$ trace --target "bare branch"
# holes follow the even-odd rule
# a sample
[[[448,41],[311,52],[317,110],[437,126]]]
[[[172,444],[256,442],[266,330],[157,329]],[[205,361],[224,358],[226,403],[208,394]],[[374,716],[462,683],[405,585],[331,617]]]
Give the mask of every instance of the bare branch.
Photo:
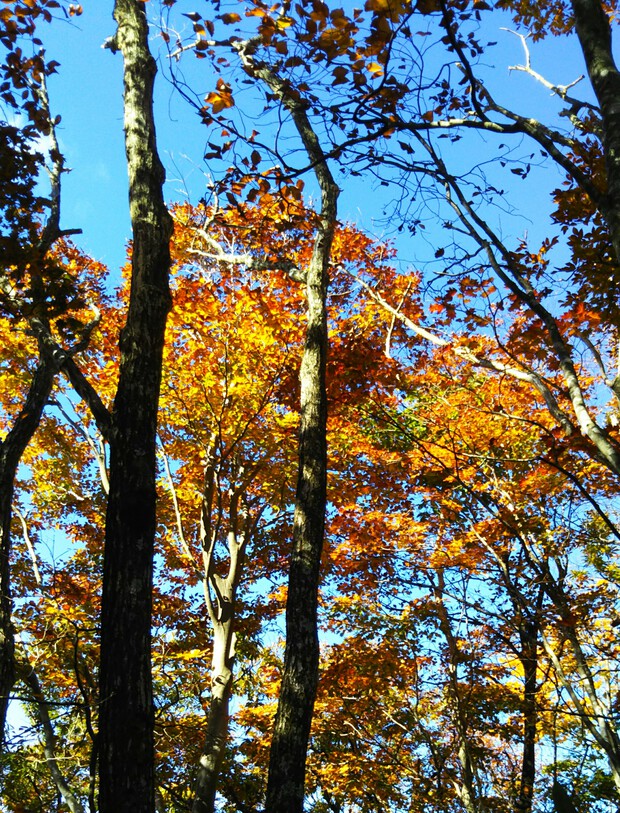
[[[193,554],[187,542],[184,531],[182,518],[176,488],[173,480],[168,458],[162,442],[159,438],[160,450],[160,457],[163,463],[166,477],[166,481],[171,495],[177,527],[177,533],[181,547],[186,557],[191,563],[194,570],[200,572]]]
[[[53,781],[58,791],[64,800],[71,813],[85,813],[83,806],[71,789],[59,766],[56,751],[56,737],[49,711],[49,705],[45,699],[42,687],[34,669],[28,662],[17,662],[18,675],[31,691],[31,696],[29,700],[43,732],[43,743],[45,759]]]
[[[31,559],[36,583],[39,588],[42,586],[42,579],[39,569],[35,550],[29,535],[26,519],[18,508],[14,506],[13,510],[19,519],[22,526],[22,537]]]
[[[541,377],[532,370],[521,369],[490,358],[483,358],[467,347],[455,345],[455,339],[449,340],[441,337],[420,326],[408,317],[399,309],[392,306],[361,278],[352,272],[344,270],[361,285],[378,304],[400,321],[415,334],[437,346],[450,348],[456,356],[472,364],[492,371],[501,373],[534,386],[543,398],[548,409],[567,435],[571,435],[575,429],[568,416],[564,413],[550,389]]]

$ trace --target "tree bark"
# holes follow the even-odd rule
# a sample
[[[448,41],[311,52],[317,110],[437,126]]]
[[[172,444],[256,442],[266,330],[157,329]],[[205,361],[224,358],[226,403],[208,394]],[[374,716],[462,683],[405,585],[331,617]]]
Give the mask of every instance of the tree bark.
[[[537,679],[540,612],[541,608],[537,607],[536,615],[530,620],[522,618],[519,631],[521,647],[520,658],[524,673],[523,712],[523,751],[519,792],[517,807],[519,813],[532,813],[536,770],[535,756],[538,731],[538,714],[537,701],[538,683]],[[541,590],[538,596],[542,596]]]
[[[518,793],[514,806],[517,813],[532,813],[536,778],[536,745],[538,737],[538,675],[541,622],[545,589],[541,583],[538,588],[535,600],[530,596],[524,596],[518,586],[516,575],[511,575],[507,558],[497,557],[513,607],[519,636],[520,646],[519,658],[524,676],[522,705],[523,721],[523,742],[521,768]]]
[[[307,330],[300,371],[300,409],[299,464],[286,612],[286,640],[283,675],[270,755],[265,813],[303,813],[306,757],[318,681],[319,646],[317,624],[317,612],[320,563],[323,545],[326,503],[327,455],[326,428],[327,420],[326,373],[328,342],[326,298],[329,280],[328,268],[336,220],[339,189],[332,176],[317,137],[307,116],[305,105],[267,66],[250,62],[250,70],[264,82],[289,111],[313,166],[321,191],[321,208],[312,256],[306,276]]]
[[[215,809],[215,801],[218,781],[228,733],[229,706],[233,680],[232,662],[234,657],[234,648],[230,648],[226,658],[229,662],[224,667],[219,669],[213,680],[211,696],[207,718],[207,728],[203,750],[199,762],[195,783],[192,813],[212,813]]]
[[[620,262],[620,75],[613,56],[611,30],[609,20],[599,0],[572,0],[572,4],[577,32],[592,85],[600,107],[603,129],[603,142],[607,173],[607,201],[603,211],[611,236],[617,260]]]
[[[0,442],[0,745],[3,739],[10,693],[15,680],[14,649],[14,631],[11,619],[12,605],[10,578],[12,503],[14,490],[14,481],[21,457],[39,425],[43,411],[52,388],[57,368],[52,359],[41,353],[37,367],[34,373],[25,404],[4,440]]]
[[[120,337],[121,356],[118,388],[114,402],[110,438],[110,489],[106,518],[101,625],[99,751],[99,813],[154,813],[153,709],[151,663],[152,572],[155,528],[156,425],[166,320],[170,304],[169,280],[172,222],[163,200],[164,169],[158,157],[153,116],[153,90],[156,66],[148,46],[148,28],[144,3],[137,0],[116,0],[114,16],[119,28],[109,48],[122,51],[124,59],[124,88],[125,134],[133,240],[131,287],[127,320]]]
[[[303,809],[305,770],[308,743],[318,680],[319,648],[317,626],[317,609],[320,561],[323,543],[326,500],[326,473],[327,459],[326,430],[327,410],[325,386],[327,347],[326,295],[327,289],[327,259],[330,250],[333,227],[330,217],[325,219],[315,245],[314,255],[308,273],[307,291],[308,325],[300,372],[301,394],[301,418],[299,452],[299,468],[293,531],[293,547],[290,563],[286,612],[286,641],[283,675],[271,749],[265,813],[301,813]]]

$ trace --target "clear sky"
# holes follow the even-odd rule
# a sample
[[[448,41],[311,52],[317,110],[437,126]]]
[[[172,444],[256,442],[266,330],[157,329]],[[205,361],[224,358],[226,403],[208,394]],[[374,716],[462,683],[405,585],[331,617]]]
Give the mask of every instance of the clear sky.
[[[71,171],[64,179],[62,218],[63,228],[82,228],[84,234],[75,241],[115,271],[123,261],[126,242],[130,235],[122,124],[122,58],[101,46],[116,30],[112,15],[112,0],[84,3],[84,14],[69,21],[58,20],[40,30],[49,57],[60,61],[59,73],[49,81],[52,110],[63,117],[57,133]],[[177,98],[176,93],[160,69],[157,87],[157,122],[160,153],[167,170],[166,198],[170,201],[189,199],[195,202],[204,194],[207,169],[202,160],[207,133],[188,106]],[[492,71],[493,90],[504,103],[528,115],[547,119],[556,107],[548,91],[525,74],[507,71],[508,66],[523,63],[523,50],[517,37],[499,28],[509,22],[496,12],[488,18],[493,30],[484,29],[486,37],[498,42],[483,60]],[[339,179],[344,189],[340,201],[340,218],[353,220],[379,237],[390,235],[389,227],[381,220],[382,209],[392,192],[373,188],[369,179]],[[532,46],[533,66],[553,82],[569,83],[583,71],[582,58],[576,45],[565,38]],[[548,180],[539,196],[533,183],[522,183],[513,176],[508,189],[510,201],[522,214],[504,227],[516,233],[548,228]],[[207,60],[200,62],[187,53],[183,66],[203,94],[213,88]],[[414,262],[432,254],[432,246],[414,245],[409,237],[397,239],[402,262]],[[179,12],[194,10],[188,2],[181,0],[177,5]],[[153,29],[153,50],[157,53],[161,41]],[[471,160],[471,156],[454,151],[455,160]],[[586,82],[574,92],[585,93]],[[190,21],[180,18],[191,32]],[[556,184],[562,179],[554,168]],[[530,150],[524,145],[523,154]]]

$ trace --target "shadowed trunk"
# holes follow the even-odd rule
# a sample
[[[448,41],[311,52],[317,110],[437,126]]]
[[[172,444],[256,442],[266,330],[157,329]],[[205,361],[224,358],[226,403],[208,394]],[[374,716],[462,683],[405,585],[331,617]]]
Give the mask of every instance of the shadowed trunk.
[[[109,46],[122,52],[124,59],[125,134],[133,240],[131,288],[127,320],[120,337],[121,358],[118,388],[114,402],[110,438],[110,489],[107,509],[102,600],[99,741],[100,813],[151,813],[154,809],[153,707],[151,665],[152,570],[155,527],[156,426],[166,318],[170,305],[169,285],[171,220],[163,199],[164,171],[157,153],[152,103],[156,66],[148,47],[148,30],[144,3],[133,0],[116,0],[114,15],[119,29]]]
[[[524,673],[523,712],[523,751],[519,795],[517,808],[520,813],[532,813],[536,771],[535,757],[538,728],[538,718],[537,697],[538,685],[537,681],[540,609],[542,602],[542,590],[540,590],[537,611],[531,620],[523,620],[519,633],[521,646],[520,659]]]
[[[38,426],[52,387],[57,368],[53,361],[42,354],[33,376],[26,402],[7,435],[0,445],[0,744],[3,740],[9,696],[15,680],[14,651],[14,632],[11,619],[12,607],[10,580],[11,536],[12,505],[15,476],[22,456]]]
[[[572,0],[576,28],[585,60],[588,73],[600,107],[603,129],[603,141],[607,173],[607,200],[602,210],[610,232],[617,260],[620,262],[620,75],[613,56],[610,22],[599,0]]]
[[[266,813],[301,813],[303,806],[306,755],[318,681],[319,646],[317,628],[317,609],[320,562],[323,542],[326,499],[326,468],[327,464],[326,431],[327,409],[325,387],[325,376],[327,349],[326,295],[327,285],[327,265],[333,228],[333,224],[317,237],[313,259],[308,272],[307,292],[308,300],[308,327],[300,374],[301,388],[301,413],[299,469],[293,531],[293,547],[290,563],[286,612],[286,642],[283,676],[271,748],[266,807]]]
[[[321,205],[312,257],[306,273],[296,274],[295,279],[306,278],[307,330],[300,371],[300,410],[299,461],[286,612],[286,640],[283,675],[270,754],[265,813],[303,813],[305,766],[318,680],[319,648],[317,622],[319,576],[325,523],[327,466],[327,419],[326,366],[328,347],[327,311],[326,303],[329,280],[328,269],[336,221],[339,190],[328,167],[325,155],[307,114],[307,106],[303,98],[265,64],[255,59],[252,41],[236,45],[246,71],[266,84],[272,93],[289,112],[313,167],[321,192]]]
[[[306,276],[307,330],[300,372],[300,406],[301,412],[298,475],[286,613],[286,641],[283,676],[271,748],[265,813],[299,813],[303,810],[306,757],[318,681],[319,648],[317,622],[319,574],[324,535],[326,500],[327,455],[326,428],[327,420],[326,367],[328,339],[326,297],[329,280],[328,267],[336,222],[338,189],[329,170],[317,138],[307,117],[303,103],[289,95],[287,88],[269,70],[256,71],[289,110],[312,163],[321,189],[321,208],[312,257]]]

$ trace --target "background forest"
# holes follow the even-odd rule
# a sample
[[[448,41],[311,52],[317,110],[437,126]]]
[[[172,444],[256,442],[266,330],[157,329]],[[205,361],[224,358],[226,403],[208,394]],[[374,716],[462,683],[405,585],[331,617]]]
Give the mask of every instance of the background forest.
[[[62,107],[63,48],[100,24],[101,4],[42,0],[3,0],[0,10],[0,425],[0,810],[7,813],[233,813],[603,813],[620,810],[620,515],[616,495],[620,470],[620,76],[614,60],[615,0],[367,0],[361,8],[324,0],[211,2],[110,0],[96,63],[123,72],[122,121],[110,110],[109,128],[125,138],[126,165],[107,169],[125,184],[123,199],[64,214],[61,192],[70,181]],[[180,166],[156,145],[159,126],[180,150],[198,150],[205,166],[173,200],[164,182]],[[123,252],[126,196],[132,232],[121,272],[90,256],[99,227]],[[79,92],[66,106],[98,104],[97,90],[78,75]],[[502,41],[519,46],[520,63],[509,63]]]

